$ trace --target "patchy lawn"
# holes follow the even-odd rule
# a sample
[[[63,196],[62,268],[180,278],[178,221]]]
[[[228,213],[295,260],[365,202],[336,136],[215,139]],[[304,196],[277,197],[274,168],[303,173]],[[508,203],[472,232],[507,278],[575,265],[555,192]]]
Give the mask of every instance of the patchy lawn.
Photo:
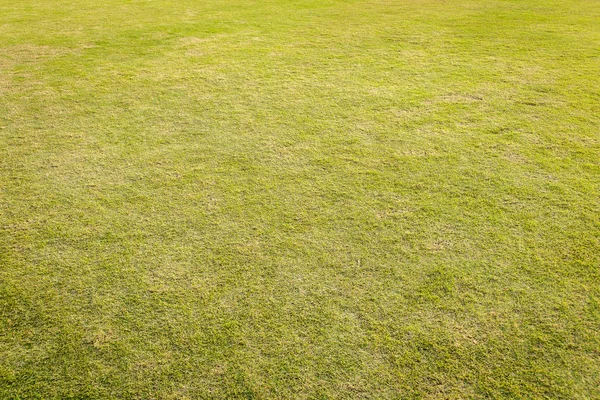
[[[600,3],[595,0],[560,1],[552,0],[302,0],[0,1],[0,399],[385,398],[600,398]]]

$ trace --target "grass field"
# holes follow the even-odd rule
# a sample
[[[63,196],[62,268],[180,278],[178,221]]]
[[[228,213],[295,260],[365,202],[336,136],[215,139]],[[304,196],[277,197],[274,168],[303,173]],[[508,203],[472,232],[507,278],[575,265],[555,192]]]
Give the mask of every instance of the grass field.
[[[452,399],[477,398],[600,398],[600,3],[596,0],[223,0],[73,0],[0,0],[0,399],[401,398]]]

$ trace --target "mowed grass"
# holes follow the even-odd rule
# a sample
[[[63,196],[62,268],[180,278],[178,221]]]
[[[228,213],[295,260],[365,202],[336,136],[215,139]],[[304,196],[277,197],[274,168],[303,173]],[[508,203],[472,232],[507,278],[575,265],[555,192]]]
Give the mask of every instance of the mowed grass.
[[[543,398],[600,399],[600,4],[595,0],[350,0],[293,0],[0,1],[0,399],[399,398]]]

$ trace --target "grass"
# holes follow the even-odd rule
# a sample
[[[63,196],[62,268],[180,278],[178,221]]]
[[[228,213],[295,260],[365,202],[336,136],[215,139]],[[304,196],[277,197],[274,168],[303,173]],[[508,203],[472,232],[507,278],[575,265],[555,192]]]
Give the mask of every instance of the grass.
[[[387,398],[549,398],[600,399],[600,4],[594,0],[430,0],[116,1],[0,0],[0,399]]]

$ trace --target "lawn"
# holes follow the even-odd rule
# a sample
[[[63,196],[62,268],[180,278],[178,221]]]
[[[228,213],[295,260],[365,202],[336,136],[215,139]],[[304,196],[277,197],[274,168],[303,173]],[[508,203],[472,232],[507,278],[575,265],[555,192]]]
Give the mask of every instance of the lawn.
[[[203,398],[330,399],[600,398],[600,3],[596,0],[130,0],[0,0],[0,399],[199,399]]]

